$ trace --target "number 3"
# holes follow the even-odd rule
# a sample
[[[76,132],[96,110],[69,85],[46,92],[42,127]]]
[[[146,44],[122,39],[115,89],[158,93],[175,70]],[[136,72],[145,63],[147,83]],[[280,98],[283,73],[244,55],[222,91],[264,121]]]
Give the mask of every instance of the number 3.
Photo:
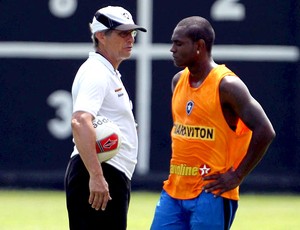
[[[48,105],[56,109],[56,113],[55,113],[57,117],[50,120],[49,120],[47,125],[49,131],[52,135],[58,139],[65,139],[71,136],[71,127],[72,105],[72,97],[70,93],[70,92],[63,90],[58,90],[49,95],[47,99],[47,101]]]

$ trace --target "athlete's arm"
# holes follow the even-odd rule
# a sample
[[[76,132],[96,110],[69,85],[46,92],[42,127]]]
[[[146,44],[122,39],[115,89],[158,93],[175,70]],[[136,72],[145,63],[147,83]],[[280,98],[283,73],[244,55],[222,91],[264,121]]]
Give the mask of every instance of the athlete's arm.
[[[173,93],[174,91],[174,90],[181,75],[183,71],[181,71],[176,74],[174,76],[172,80],[171,89]]]
[[[92,125],[93,116],[89,113],[83,112],[75,112],[72,116],[72,130],[74,139],[76,146],[85,165],[89,173],[90,178],[89,185],[90,193],[89,202],[94,209],[99,210],[100,208],[103,210],[106,208],[108,200],[112,199],[111,198],[109,192],[108,185],[103,175],[101,165],[97,157],[95,145],[96,136],[94,129]]]
[[[211,175],[204,178],[204,180],[213,180],[202,189],[208,192],[212,192],[219,189],[217,196],[240,185],[244,179],[255,167],[261,160],[275,136],[275,132],[270,121],[261,106],[251,95],[245,84],[237,77],[231,76],[227,76],[220,82],[220,96],[221,104],[227,104],[234,112],[247,126],[252,132],[252,136],[246,155],[236,169],[231,168],[226,173]]]

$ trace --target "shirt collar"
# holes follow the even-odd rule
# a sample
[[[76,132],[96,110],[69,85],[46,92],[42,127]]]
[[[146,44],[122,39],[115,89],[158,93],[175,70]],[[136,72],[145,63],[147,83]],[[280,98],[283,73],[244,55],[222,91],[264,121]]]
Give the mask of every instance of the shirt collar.
[[[119,71],[114,69],[114,68],[110,62],[102,55],[99,53],[94,52],[90,52],[89,55],[89,57],[95,58],[101,61],[112,73],[113,74],[119,76],[117,77],[121,77],[121,75]]]

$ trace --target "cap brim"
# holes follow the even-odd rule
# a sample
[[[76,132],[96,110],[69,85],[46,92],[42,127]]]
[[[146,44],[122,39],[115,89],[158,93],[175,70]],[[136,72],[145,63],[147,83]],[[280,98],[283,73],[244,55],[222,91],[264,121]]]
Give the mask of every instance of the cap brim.
[[[114,29],[123,31],[134,30],[139,30],[143,32],[147,32],[148,31],[144,28],[140,26],[132,24],[123,24],[121,25],[120,25],[114,28]]]

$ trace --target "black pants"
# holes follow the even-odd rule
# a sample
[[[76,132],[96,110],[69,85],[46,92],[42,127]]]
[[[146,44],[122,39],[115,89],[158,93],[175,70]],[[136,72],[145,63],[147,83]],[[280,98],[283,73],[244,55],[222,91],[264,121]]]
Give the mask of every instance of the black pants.
[[[69,219],[69,226],[71,230],[91,230],[95,229],[100,230],[125,230],[127,226],[127,217],[131,188],[131,181],[121,172],[109,164],[103,163],[101,164],[105,178],[109,186],[109,190],[112,200],[109,201],[105,211],[93,209],[88,202],[89,196],[89,175],[79,155],[77,155],[71,158],[66,171],[65,180],[66,199]]]

